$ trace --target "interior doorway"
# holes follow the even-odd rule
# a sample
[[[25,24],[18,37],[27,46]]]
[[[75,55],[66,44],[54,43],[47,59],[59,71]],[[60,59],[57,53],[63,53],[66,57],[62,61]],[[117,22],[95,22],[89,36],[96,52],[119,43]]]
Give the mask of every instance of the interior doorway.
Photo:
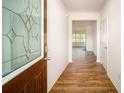
[[[96,44],[97,40],[96,41],[97,37],[96,39],[97,35],[97,28],[96,24],[97,25],[95,20],[91,20],[85,21],[87,20],[83,21],[85,20],[76,21],[78,20],[73,20],[72,23],[72,62],[84,62],[85,53],[88,51],[90,51],[94,53],[95,54],[96,54],[96,50],[97,42]]]

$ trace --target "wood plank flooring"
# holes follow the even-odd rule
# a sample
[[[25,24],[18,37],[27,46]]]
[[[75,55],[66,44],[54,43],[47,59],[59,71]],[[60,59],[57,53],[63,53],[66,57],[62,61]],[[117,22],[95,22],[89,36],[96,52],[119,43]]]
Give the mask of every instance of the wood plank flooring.
[[[106,71],[105,70],[101,64],[97,63],[96,64],[96,59],[95,55],[91,52],[86,52],[86,54],[83,50],[81,53],[73,53],[76,55],[77,54],[78,56],[78,54],[81,56],[74,57],[73,61],[75,62],[70,63],[65,70],[58,80],[49,93],[118,93],[112,83],[107,75]],[[78,51],[80,52],[82,50]],[[83,52],[83,56],[82,54]]]

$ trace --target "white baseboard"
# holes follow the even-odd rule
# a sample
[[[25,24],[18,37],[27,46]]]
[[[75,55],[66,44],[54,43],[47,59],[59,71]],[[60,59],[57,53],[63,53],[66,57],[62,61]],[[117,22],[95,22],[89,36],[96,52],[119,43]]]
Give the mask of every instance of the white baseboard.
[[[121,89],[118,88],[117,83],[115,83],[113,79],[112,79],[110,74],[109,73],[108,71],[107,74],[111,81],[115,87],[117,89],[118,93],[121,93]]]
[[[52,89],[54,85],[58,80],[62,74],[65,70],[69,63],[67,63],[63,69],[59,74],[56,79],[53,83],[51,87],[49,88],[47,88],[47,93],[49,93],[51,89]]]

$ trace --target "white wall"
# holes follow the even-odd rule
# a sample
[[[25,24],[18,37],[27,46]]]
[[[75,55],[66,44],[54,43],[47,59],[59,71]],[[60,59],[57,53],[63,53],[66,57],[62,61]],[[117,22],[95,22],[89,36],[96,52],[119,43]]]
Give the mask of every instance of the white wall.
[[[96,56],[98,55],[96,55],[97,53],[97,31],[96,22],[93,23],[88,26],[87,27],[87,32],[86,30],[87,36],[87,44],[86,42],[87,51],[93,51]]]
[[[108,31],[108,59],[107,68],[108,74],[110,78],[118,90],[119,92],[121,87],[121,86],[120,82],[121,84],[120,76],[121,78],[120,74],[121,76],[121,0],[107,0],[106,4],[103,9],[101,13],[101,17],[104,18],[106,18],[107,16],[108,20],[108,29],[107,27]]]
[[[94,47],[93,51],[96,56],[97,54],[97,24],[95,22],[92,26],[93,34],[94,38],[93,39],[93,49]]]
[[[93,49],[93,40],[94,36],[93,33],[92,26],[87,26],[86,35],[87,35],[86,44],[87,51],[93,51],[94,47]]]
[[[68,33],[69,37],[68,35],[69,42],[68,47],[69,55],[68,53],[69,59],[68,58],[69,62],[72,62],[72,21],[76,21],[80,20],[84,21],[89,20],[96,20],[97,22],[97,39],[98,37],[97,41],[97,45],[95,49],[97,49],[96,52],[97,58],[97,62],[100,62],[100,57],[99,52],[100,54],[99,49],[99,41],[100,43],[99,39],[100,25],[100,17],[99,13],[69,13],[69,35]]]
[[[64,7],[62,2],[60,1],[62,0],[47,0],[48,2],[48,18],[47,16],[48,20],[48,29],[47,33],[48,37],[47,35],[48,51],[48,57],[51,57],[51,60],[49,60],[47,65],[48,71],[48,93],[51,88],[52,88],[56,81],[62,73],[66,66],[67,66],[68,62],[68,17],[67,17],[64,15],[68,12],[67,11]]]

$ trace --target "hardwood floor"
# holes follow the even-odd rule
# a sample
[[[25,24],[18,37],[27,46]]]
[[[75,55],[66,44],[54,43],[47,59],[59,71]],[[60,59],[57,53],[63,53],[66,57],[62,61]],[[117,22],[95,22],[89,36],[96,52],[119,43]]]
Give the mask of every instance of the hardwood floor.
[[[65,70],[56,83],[51,90],[50,93],[118,93],[112,83],[107,75],[105,70],[101,64],[97,63],[96,64],[96,59],[95,55],[91,52],[86,52],[86,53],[80,49],[76,49],[78,50],[73,50],[73,63],[70,63]]]

